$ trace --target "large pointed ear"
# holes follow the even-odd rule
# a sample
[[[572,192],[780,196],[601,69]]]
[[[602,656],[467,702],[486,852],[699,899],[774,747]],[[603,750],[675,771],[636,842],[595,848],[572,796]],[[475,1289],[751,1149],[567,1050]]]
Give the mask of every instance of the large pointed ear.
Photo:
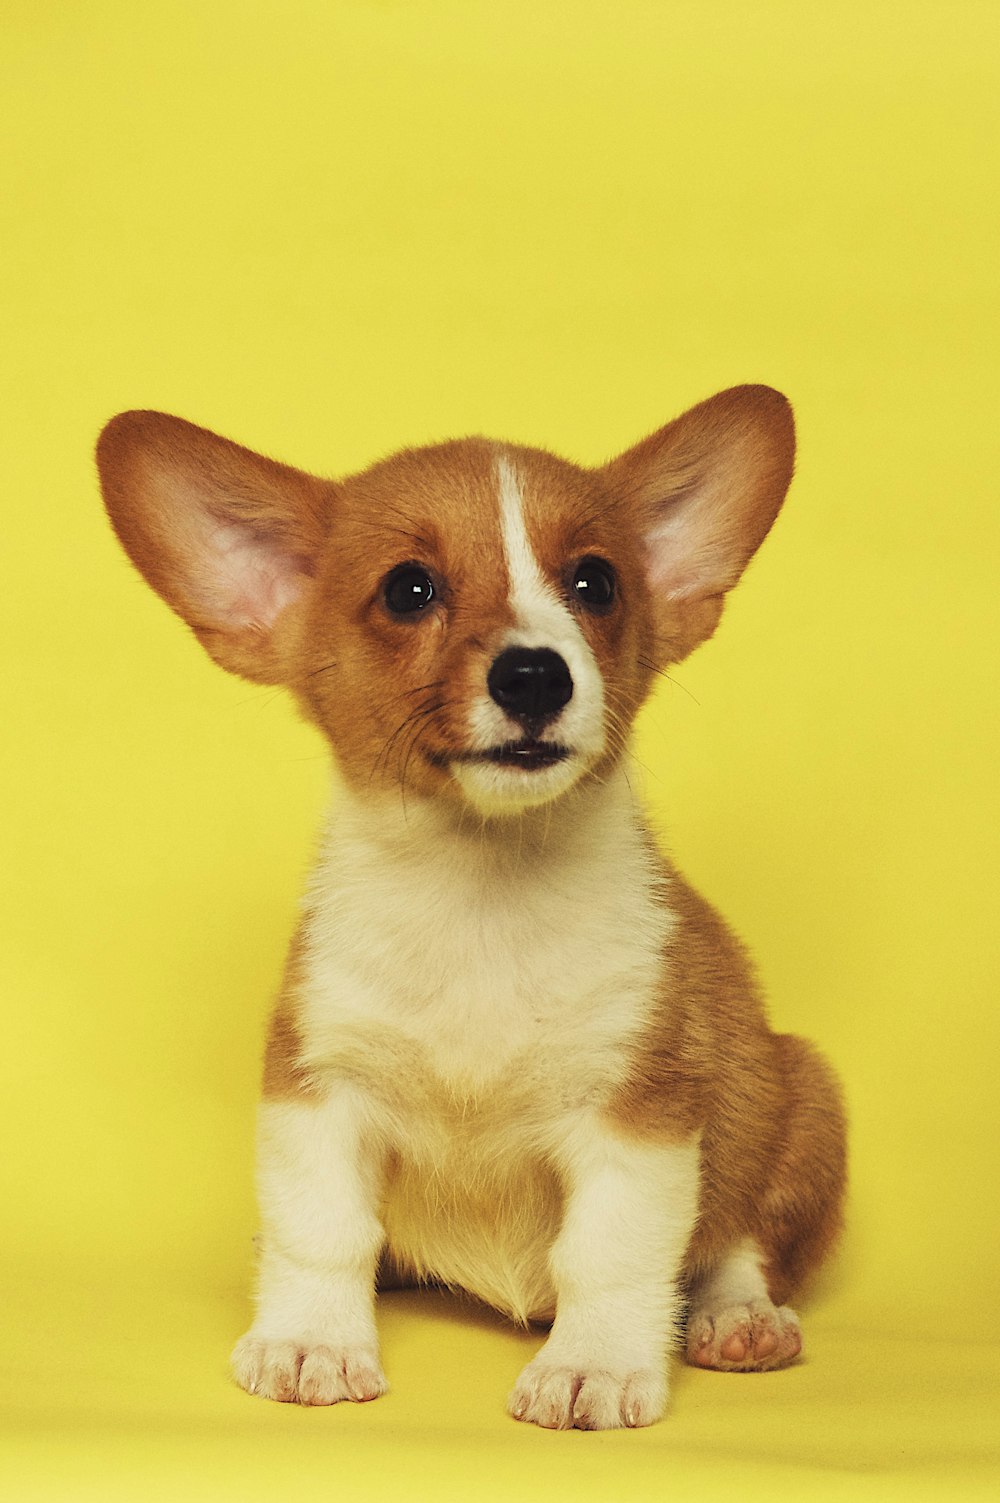
[[[156,412],[136,411],[119,414],[102,430],[97,447],[97,462],[105,504],[120,542],[147,581],[190,626],[213,658],[226,669],[260,682],[280,683],[288,676],[287,651],[279,624],[284,613],[306,590],[323,539],[332,485],[265,458],[179,418]]]
[[[733,387],[701,403],[603,467],[604,482],[631,505],[645,543],[647,575],[654,599],[660,662],[678,661],[713,633],[727,592],[734,586],[777,515],[792,477],[795,445],[791,406],[780,393],[766,386]]]

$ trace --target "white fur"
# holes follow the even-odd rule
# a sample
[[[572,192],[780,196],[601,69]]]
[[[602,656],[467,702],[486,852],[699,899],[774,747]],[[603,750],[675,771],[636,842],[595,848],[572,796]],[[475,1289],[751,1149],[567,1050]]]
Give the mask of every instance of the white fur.
[[[508,456],[500,454],[495,465],[504,554],[509,584],[508,595],[517,623],[496,645],[497,653],[509,647],[549,648],[564,658],[573,681],[573,695],[558,717],[547,728],[545,735],[571,748],[571,756],[549,768],[529,772],[493,764],[455,762],[451,770],[472,805],[486,813],[523,809],[560,797],[602,754],[606,745],[603,680],[593,654],[572,612],[543,574],[527,533],[521,482]],[[484,690],[469,706],[470,750],[485,751],[521,734],[520,729],[490,697]]]
[[[260,1191],[267,1239],[312,1268],[330,1236],[337,1201],[364,1230],[340,1228],[327,1257],[353,1269],[372,1254],[378,1204],[393,1260],[411,1273],[465,1288],[520,1320],[553,1315],[559,1280],[549,1258],[584,1148],[595,1153],[596,1116],[627,1073],[630,1046],[649,1015],[670,923],[659,874],[623,776],[575,790],[554,809],[484,826],[436,802],[359,802],[345,789],[336,805],[310,892],[300,1020],[304,1063],[322,1091],[322,1106],[264,1106]],[[299,1276],[284,1270],[280,1295],[265,1264],[259,1328],[272,1329],[271,1300],[289,1325],[288,1293]],[[309,1280],[299,1282],[311,1310],[316,1298]],[[339,1132],[346,1148],[332,1167]],[[671,1265],[658,1262],[660,1283]]]
[[[367,1135],[363,1094],[343,1080],[330,1087],[321,1102],[263,1102],[258,1129],[258,1195],[261,1212],[261,1241],[256,1320],[233,1354],[234,1372],[245,1388],[272,1398],[298,1398],[307,1403],[331,1403],[340,1399],[374,1397],[384,1389],[374,1317],[374,1281],[385,1232],[377,1216],[382,1178],[378,1144]]]
[[[713,1311],[721,1311],[734,1306],[749,1304],[756,1300],[770,1301],[763,1271],[763,1254],[754,1240],[747,1237],[735,1245],[710,1274],[698,1285],[693,1302],[697,1307]]]
[[[509,1401],[512,1414],[550,1428],[604,1428],[652,1423],[663,1411],[667,1394],[665,1362],[678,1309],[676,1278],[697,1215],[700,1151],[697,1135],[680,1144],[644,1143],[620,1139],[592,1117],[582,1116],[562,1144],[561,1167],[566,1188],[566,1214],[549,1258],[557,1293],[557,1313],[549,1340],[521,1375]]]
[[[495,470],[498,484],[503,544],[509,583],[509,599],[514,607],[521,629],[530,633],[537,617],[550,618],[552,605],[561,605],[544,578],[528,537],[524,513],[524,501],[521,480],[508,456],[501,453],[497,458]]]
[[[371,1286],[384,1232],[377,1215],[380,1177],[377,1151],[366,1138],[362,1093],[348,1083],[340,1082],[327,1091],[320,1106],[295,1102],[265,1102],[261,1108],[258,1136],[258,1190],[263,1213],[262,1318],[257,1327],[260,1334],[288,1336],[290,1324],[296,1334],[323,1341],[332,1330],[354,1343],[374,1339]],[[304,1301],[309,1303],[309,1320],[302,1320]]]

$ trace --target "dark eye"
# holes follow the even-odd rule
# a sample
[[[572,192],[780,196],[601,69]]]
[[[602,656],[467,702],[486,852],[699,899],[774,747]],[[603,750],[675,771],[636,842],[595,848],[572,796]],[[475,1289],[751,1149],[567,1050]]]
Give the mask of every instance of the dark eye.
[[[578,601],[585,609],[596,612],[607,611],[614,601],[616,592],[616,579],[614,570],[607,561],[595,556],[587,556],[580,560],[575,567],[572,577],[572,587]]]
[[[383,589],[385,604],[393,615],[409,615],[422,611],[435,598],[436,592],[432,579],[425,569],[416,564],[405,564],[394,569],[386,579]]]

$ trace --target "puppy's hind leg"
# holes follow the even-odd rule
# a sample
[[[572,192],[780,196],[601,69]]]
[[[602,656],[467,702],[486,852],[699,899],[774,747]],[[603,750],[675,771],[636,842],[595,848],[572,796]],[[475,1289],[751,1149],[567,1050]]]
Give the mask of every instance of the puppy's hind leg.
[[[777,1304],[785,1301],[821,1264],[840,1232],[846,1179],[846,1124],[839,1083],[822,1055],[809,1042],[789,1034],[775,1037],[787,1101],[777,1149],[759,1209],[758,1236],[766,1256],[766,1275],[770,1294]]]
[[[840,1226],[846,1162],[844,1115],[837,1081],[821,1056],[805,1040],[782,1034],[775,1041],[785,1098],[777,1147],[765,1189],[757,1205],[752,1234],[732,1246],[691,1292],[687,1330],[687,1359],[695,1365],[729,1371],[762,1371],[789,1365],[801,1352],[802,1340],[797,1316],[784,1302],[821,1261],[835,1239]]]
[[[686,1357],[693,1365],[725,1371],[764,1371],[788,1365],[798,1356],[802,1344],[798,1318],[788,1306],[777,1308],[771,1300],[764,1272],[764,1256],[758,1245],[749,1237],[732,1248],[692,1291],[687,1322]]]

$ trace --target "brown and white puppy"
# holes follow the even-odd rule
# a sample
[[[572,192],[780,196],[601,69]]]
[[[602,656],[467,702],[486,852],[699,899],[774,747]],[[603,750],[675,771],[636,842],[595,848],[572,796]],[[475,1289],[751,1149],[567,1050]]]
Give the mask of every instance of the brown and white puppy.
[[[760,1371],[792,1362],[802,1343],[788,1297],[828,1248],[839,1224],[845,1134],[837,1087],[822,1059],[800,1038],[771,1034],[741,946],[655,848],[625,774],[629,730],[657,672],[712,635],[724,600],[776,517],[793,471],[794,432],[789,403],[771,388],[746,386],[705,401],[604,467],[586,470],[541,451],[474,438],[401,453],[343,481],[321,480],[273,462],[179,419],[154,412],[125,412],[106,426],[97,449],[102,488],[115,529],[133,561],[222,666],[257,681],[286,684],[332,745],[339,784],[270,1031],[260,1117],[259,1177],[262,1230],[257,1318],[233,1354],[235,1379],[253,1394],[310,1405],[375,1398],[385,1390],[374,1314],[376,1279],[438,1282],[465,1290],[521,1321],[553,1322],[547,1341],[516,1382],[509,1412],[544,1427],[641,1426],[659,1419],[667,1401],[668,1353],[683,1317],[688,1359],[705,1368]]]

